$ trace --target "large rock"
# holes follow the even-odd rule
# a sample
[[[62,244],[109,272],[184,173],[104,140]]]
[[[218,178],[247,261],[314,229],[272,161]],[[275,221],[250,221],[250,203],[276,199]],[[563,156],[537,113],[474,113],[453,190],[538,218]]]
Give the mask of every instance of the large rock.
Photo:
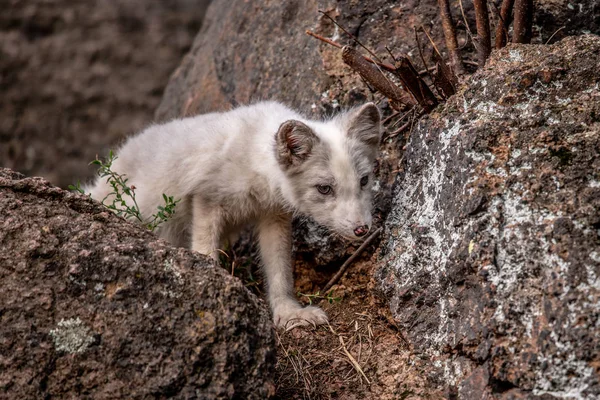
[[[175,249],[148,232],[117,217],[99,204],[83,196],[63,191],[38,178],[26,178],[7,169],[0,169],[0,316],[0,398],[267,398],[275,392],[272,380],[275,354],[271,319],[265,306],[237,280],[202,257],[183,249]]]
[[[465,399],[520,396],[531,398],[598,398],[600,394],[600,82],[600,37],[590,35],[566,39],[552,46],[514,45],[494,54],[484,69],[473,76],[463,89],[418,126],[413,133],[405,155],[405,164],[395,186],[393,203],[383,236],[383,264],[375,277],[384,296],[391,300],[391,310],[415,350],[430,358],[435,371],[432,381]]]
[[[24,1],[18,0],[2,0],[0,16],[0,157],[0,165],[17,170],[29,176],[42,175],[53,183],[62,187],[93,175],[94,170],[81,168],[108,148],[115,148],[123,138],[149,125],[170,75],[190,47],[199,28],[209,0],[113,0],[109,1],[79,0]]]

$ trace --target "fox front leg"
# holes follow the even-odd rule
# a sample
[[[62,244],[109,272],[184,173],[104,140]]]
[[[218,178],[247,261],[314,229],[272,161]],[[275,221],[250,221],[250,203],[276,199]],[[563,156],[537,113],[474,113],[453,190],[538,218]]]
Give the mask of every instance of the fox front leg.
[[[293,273],[291,258],[291,235],[292,217],[288,214],[281,214],[264,217],[259,223],[258,228],[260,252],[267,281],[268,298],[273,314],[275,326],[287,329],[302,325],[310,325],[323,324],[327,322],[327,316],[323,310],[314,306],[303,307],[294,296]]]

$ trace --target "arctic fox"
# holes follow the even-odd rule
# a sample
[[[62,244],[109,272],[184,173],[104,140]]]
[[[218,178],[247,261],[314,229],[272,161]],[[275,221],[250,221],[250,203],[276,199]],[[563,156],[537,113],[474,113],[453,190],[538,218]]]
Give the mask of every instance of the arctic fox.
[[[381,133],[380,112],[372,102],[325,121],[309,120],[278,102],[262,102],[220,113],[211,113],[155,125],[128,139],[119,151],[111,169],[126,176],[135,188],[136,199],[142,215],[148,219],[163,202],[162,193],[180,200],[173,217],[159,228],[159,236],[178,246],[187,247],[215,258],[224,240],[249,223],[256,224],[261,256],[267,283],[268,298],[276,325],[282,327],[327,323],[327,316],[319,307],[303,307],[294,296],[291,254],[291,223],[294,214],[307,215],[345,238],[356,239],[367,234],[371,225],[371,186],[373,163],[378,151]],[[93,198],[102,201],[112,191],[105,181],[99,178],[89,190]]]

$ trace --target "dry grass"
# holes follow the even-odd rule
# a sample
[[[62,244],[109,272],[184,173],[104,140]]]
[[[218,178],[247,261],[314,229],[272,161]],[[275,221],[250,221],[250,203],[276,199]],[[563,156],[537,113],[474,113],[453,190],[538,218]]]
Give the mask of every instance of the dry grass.
[[[424,361],[414,356],[385,306],[374,295],[374,285],[372,279],[375,262],[371,247],[349,267],[347,272],[333,288],[331,292],[314,296],[329,280],[335,272],[315,268],[301,260],[296,260],[295,271],[295,292],[306,294],[298,299],[304,303],[317,302],[328,313],[330,325],[312,327],[298,327],[288,331],[277,330],[278,355],[275,380],[277,399],[439,399],[443,398],[442,394],[431,387],[424,375]],[[234,251],[230,249],[222,259],[225,268],[243,280],[247,287],[260,296],[264,296],[262,277],[256,263],[256,249],[246,241]]]
[[[278,357],[276,381],[278,399],[398,399],[443,398],[440,394],[427,388],[427,383],[421,372],[422,362],[414,357],[391,319],[386,308],[380,306],[374,297],[370,281],[372,262],[362,260],[352,267],[339,285],[334,286],[334,293],[342,299],[332,304],[322,300],[320,306],[327,310],[330,320],[329,325],[298,328],[288,331],[277,331]],[[311,289],[302,287],[306,292]]]

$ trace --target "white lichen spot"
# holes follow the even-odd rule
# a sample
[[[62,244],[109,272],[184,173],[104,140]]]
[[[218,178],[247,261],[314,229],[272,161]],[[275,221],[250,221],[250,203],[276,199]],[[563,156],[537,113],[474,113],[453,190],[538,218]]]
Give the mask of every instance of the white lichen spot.
[[[598,181],[593,179],[588,182],[588,186],[592,188],[600,188],[600,181]]]
[[[522,62],[523,60],[523,58],[520,51],[519,50],[511,49],[509,52],[510,61],[515,62]]]
[[[174,264],[173,259],[169,259],[164,261],[164,270],[169,273],[171,273],[174,278],[175,282],[180,285],[184,283],[184,280],[181,273],[178,269],[176,265]]]
[[[102,283],[98,283],[94,286],[94,290],[97,292],[103,292],[104,290],[104,285]]]
[[[94,339],[91,331],[78,317],[65,320],[61,319],[56,328],[50,331],[49,333],[52,338],[57,351],[63,351],[69,353],[83,353],[94,341]]]

